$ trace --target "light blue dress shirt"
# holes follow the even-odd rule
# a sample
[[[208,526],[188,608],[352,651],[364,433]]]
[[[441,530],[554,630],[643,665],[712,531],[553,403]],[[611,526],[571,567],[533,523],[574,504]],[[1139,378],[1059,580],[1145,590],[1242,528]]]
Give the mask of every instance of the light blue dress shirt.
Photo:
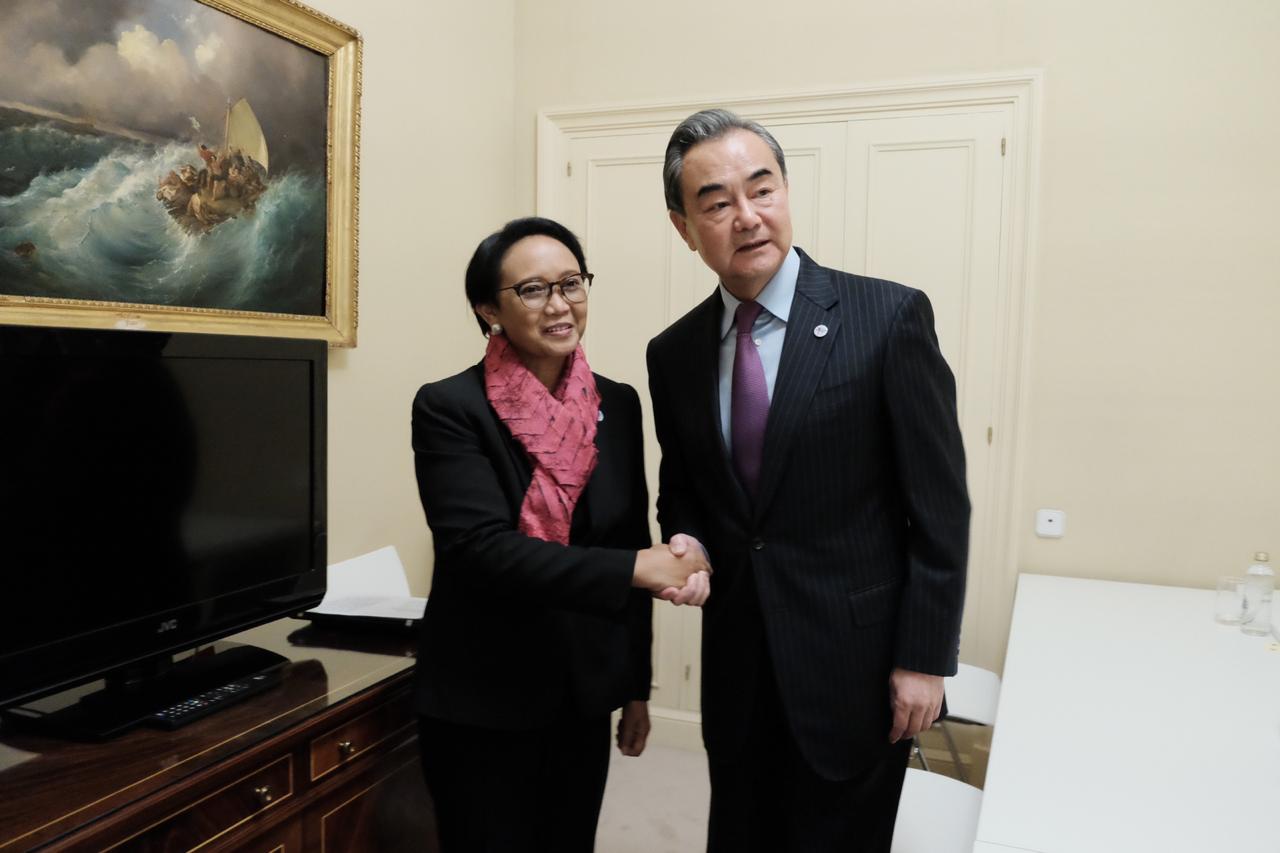
[[[790,309],[795,292],[800,264],[798,254],[791,248],[779,269],[756,298],[763,308],[753,326],[753,338],[759,350],[764,371],[769,399],[772,400]],[[719,290],[724,306],[720,329],[721,341],[719,352],[719,379],[720,425],[726,449],[732,452],[730,428],[732,379],[736,350],[736,332],[735,313],[741,301],[735,297],[721,283]]]

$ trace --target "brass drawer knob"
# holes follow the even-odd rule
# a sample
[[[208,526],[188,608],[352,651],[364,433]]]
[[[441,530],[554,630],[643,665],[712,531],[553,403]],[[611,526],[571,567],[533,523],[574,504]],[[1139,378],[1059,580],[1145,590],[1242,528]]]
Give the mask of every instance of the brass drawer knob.
[[[261,805],[265,806],[269,804],[274,800],[274,796],[269,785],[262,785],[264,786],[255,787],[253,792]]]
[[[355,754],[356,749],[352,741],[346,740],[338,743],[338,748],[340,755],[344,758],[348,758]]]

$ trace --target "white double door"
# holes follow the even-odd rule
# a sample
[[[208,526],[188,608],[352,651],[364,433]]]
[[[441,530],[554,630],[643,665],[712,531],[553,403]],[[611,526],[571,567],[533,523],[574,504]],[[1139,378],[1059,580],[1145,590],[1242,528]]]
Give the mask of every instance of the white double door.
[[[985,529],[983,514],[991,505],[987,458],[997,388],[998,296],[1006,234],[1005,189],[1010,159],[1005,156],[1010,123],[1007,110],[998,106],[912,115],[873,114],[817,121],[802,117],[765,119],[786,153],[795,243],[824,265],[901,282],[924,290],[933,302],[941,348],[957,377],[960,422],[966,449],[975,531]],[[651,492],[656,494],[659,451],[653,431],[644,360],[647,341],[713,291],[718,280],[684,244],[670,225],[662,198],[662,158],[671,127],[640,129],[576,130],[556,149],[564,163],[541,163],[540,175],[556,175],[557,187],[540,187],[540,213],[560,219],[584,240],[589,266],[595,274],[585,346],[594,370],[638,389],[645,409],[646,463]],[[654,683],[652,697],[656,733],[692,738],[700,705],[700,610],[655,606]],[[985,567],[982,537],[977,537],[971,555],[971,577]],[[966,644],[981,643],[979,626],[966,626]]]

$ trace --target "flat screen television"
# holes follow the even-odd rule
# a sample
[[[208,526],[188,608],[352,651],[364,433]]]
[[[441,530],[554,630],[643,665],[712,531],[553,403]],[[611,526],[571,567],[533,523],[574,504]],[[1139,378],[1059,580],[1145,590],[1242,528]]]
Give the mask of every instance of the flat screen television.
[[[34,328],[0,326],[0,703],[9,722],[50,717],[32,701],[100,679],[75,707],[60,710],[70,735],[107,736],[149,716],[155,708],[283,661],[272,653],[213,656],[177,654],[232,633],[310,608],[324,595],[326,564],[326,347],[324,342],[227,336]]]

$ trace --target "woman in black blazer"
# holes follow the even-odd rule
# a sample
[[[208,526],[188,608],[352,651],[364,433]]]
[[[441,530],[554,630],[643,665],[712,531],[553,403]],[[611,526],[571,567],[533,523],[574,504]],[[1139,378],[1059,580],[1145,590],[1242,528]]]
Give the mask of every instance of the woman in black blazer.
[[[567,229],[547,219],[531,218],[513,221],[479,244],[466,273],[466,295],[488,340],[485,359],[462,373],[421,387],[413,406],[413,443],[420,496],[434,540],[434,573],[420,641],[415,690],[424,772],[434,799],[442,851],[592,851],[608,765],[609,718],[612,709],[623,708],[616,741],[624,755],[639,755],[647,739],[652,596],[700,605],[709,592],[708,567],[700,549],[650,544],[639,400],[633,388],[590,373],[580,346],[591,280],[579,242]]]

